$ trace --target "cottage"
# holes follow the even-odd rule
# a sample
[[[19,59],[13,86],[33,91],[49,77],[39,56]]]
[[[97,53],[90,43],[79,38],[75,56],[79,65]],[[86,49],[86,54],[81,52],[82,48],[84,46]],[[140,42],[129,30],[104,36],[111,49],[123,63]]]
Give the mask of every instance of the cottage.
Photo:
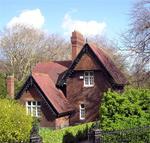
[[[101,49],[90,43],[86,43],[82,35],[78,32],[74,31],[71,38],[72,48],[72,61],[57,61],[42,63],[38,63],[33,69],[31,74],[26,81],[20,91],[15,97],[21,104],[25,105],[27,113],[40,119],[40,127],[44,127],[61,128],[67,126],[97,120],[99,113],[99,107],[103,93],[110,88],[116,90],[123,90],[125,84],[127,84],[127,80],[121,72],[115,65],[108,55]],[[11,85],[11,78],[8,81],[10,87]]]

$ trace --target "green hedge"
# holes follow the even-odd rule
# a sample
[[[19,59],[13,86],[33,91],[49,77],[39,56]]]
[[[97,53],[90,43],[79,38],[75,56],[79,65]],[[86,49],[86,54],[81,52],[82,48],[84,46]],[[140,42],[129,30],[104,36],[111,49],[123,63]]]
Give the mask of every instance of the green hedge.
[[[19,143],[23,142],[24,143],[29,141],[30,131],[32,127],[32,121],[33,123],[32,117],[26,115],[25,108],[18,103],[15,102],[15,101],[7,99],[0,99],[0,142],[3,143]]]
[[[2,73],[0,73],[0,98],[5,98],[7,94],[6,85],[6,78],[4,74]]]
[[[104,94],[102,101],[102,104],[100,108],[101,121],[100,122],[101,129],[106,130],[114,130],[121,129],[132,128],[140,126],[145,126],[150,125],[150,89],[142,89],[126,88],[124,92],[123,93],[115,92],[109,90],[108,92]]]
[[[87,137],[87,133],[88,129],[92,127],[93,123],[86,123],[88,124],[83,124],[75,126],[67,127],[63,129],[55,130],[54,130],[43,128],[40,129],[40,135],[41,135],[43,139],[43,143],[75,143],[81,140],[83,140]]]
[[[150,126],[145,126],[147,127],[138,127],[130,129],[123,130],[107,131],[101,131],[103,132],[101,136],[101,140],[103,140],[103,142],[110,143],[120,143],[124,142],[129,143],[149,143],[150,139]]]

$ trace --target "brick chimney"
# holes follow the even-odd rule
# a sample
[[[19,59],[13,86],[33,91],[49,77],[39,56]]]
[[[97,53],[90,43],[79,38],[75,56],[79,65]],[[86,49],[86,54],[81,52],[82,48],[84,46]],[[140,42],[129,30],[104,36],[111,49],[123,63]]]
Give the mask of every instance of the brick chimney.
[[[82,48],[84,44],[85,40],[84,42],[84,37],[83,36],[80,32],[76,31],[72,32],[71,42],[72,44],[72,60],[74,60]]]
[[[14,76],[8,76],[6,80],[7,89],[7,93],[9,97],[14,98]]]

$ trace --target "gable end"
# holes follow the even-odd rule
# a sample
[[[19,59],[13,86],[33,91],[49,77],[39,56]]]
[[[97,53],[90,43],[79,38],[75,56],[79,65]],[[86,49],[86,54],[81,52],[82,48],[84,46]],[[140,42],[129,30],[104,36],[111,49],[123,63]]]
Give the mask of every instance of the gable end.
[[[74,71],[73,70],[76,66],[80,60],[82,56],[84,53],[88,53],[88,50],[87,43],[81,50],[80,52],[74,60],[68,69],[60,79],[57,83],[58,88],[59,87],[62,87],[66,80],[66,78],[71,76]]]
[[[74,72],[74,70],[76,66],[79,62],[84,54],[90,55],[95,58],[97,64],[98,64],[103,68],[105,72],[104,73],[106,76],[108,80],[111,84],[112,86],[116,85],[114,80],[113,79],[113,78],[101,62],[95,54],[91,49],[89,45],[90,44],[85,44],[84,46],[78,55],[72,63],[68,70],[67,70],[57,83],[57,86],[62,87],[64,83],[65,83],[67,78],[71,76]]]
[[[27,91],[30,87],[34,87],[34,88],[38,94],[39,96],[40,94],[40,96],[45,102],[49,108],[52,112],[55,117],[58,117],[59,116],[57,111],[56,110],[46,97],[42,91],[38,86],[37,84],[31,75],[30,75],[20,91],[16,96],[15,98],[17,101],[20,97],[21,99],[21,97],[25,91]]]

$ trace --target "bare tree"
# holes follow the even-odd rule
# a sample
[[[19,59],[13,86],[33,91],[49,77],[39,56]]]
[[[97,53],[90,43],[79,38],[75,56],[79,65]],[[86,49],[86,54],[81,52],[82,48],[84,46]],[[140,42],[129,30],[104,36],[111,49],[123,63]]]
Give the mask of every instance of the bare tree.
[[[68,41],[67,41],[63,38],[60,36],[56,34],[50,34],[52,35],[48,35],[46,42],[45,40],[46,45],[45,47],[38,49],[37,54],[39,61],[47,61],[54,60],[52,61],[57,60],[68,60],[70,59],[71,51],[71,46]]]
[[[68,44],[64,39],[57,35],[52,34],[50,35],[43,32],[39,30],[29,27],[21,25],[15,25],[14,27],[5,29],[1,34],[0,41],[0,45],[1,51],[5,60],[4,64],[7,69],[8,74],[14,74],[16,79],[21,82],[22,82],[29,73],[31,69],[37,62],[41,61],[54,60],[62,58],[68,58],[68,57],[64,55],[66,54],[69,48]]]
[[[150,0],[139,0],[141,1],[136,1],[136,3],[134,4],[130,14],[131,18],[131,23],[130,21],[129,29],[123,36],[124,43],[126,48],[131,52],[132,52],[132,61],[134,56],[135,61],[134,59],[133,63],[132,68],[134,70],[132,70],[135,76],[134,76],[133,80],[137,85],[138,86],[142,86],[143,84],[145,82],[149,80],[150,80],[150,77],[148,76],[150,71]],[[142,84],[140,84],[141,82]]]

